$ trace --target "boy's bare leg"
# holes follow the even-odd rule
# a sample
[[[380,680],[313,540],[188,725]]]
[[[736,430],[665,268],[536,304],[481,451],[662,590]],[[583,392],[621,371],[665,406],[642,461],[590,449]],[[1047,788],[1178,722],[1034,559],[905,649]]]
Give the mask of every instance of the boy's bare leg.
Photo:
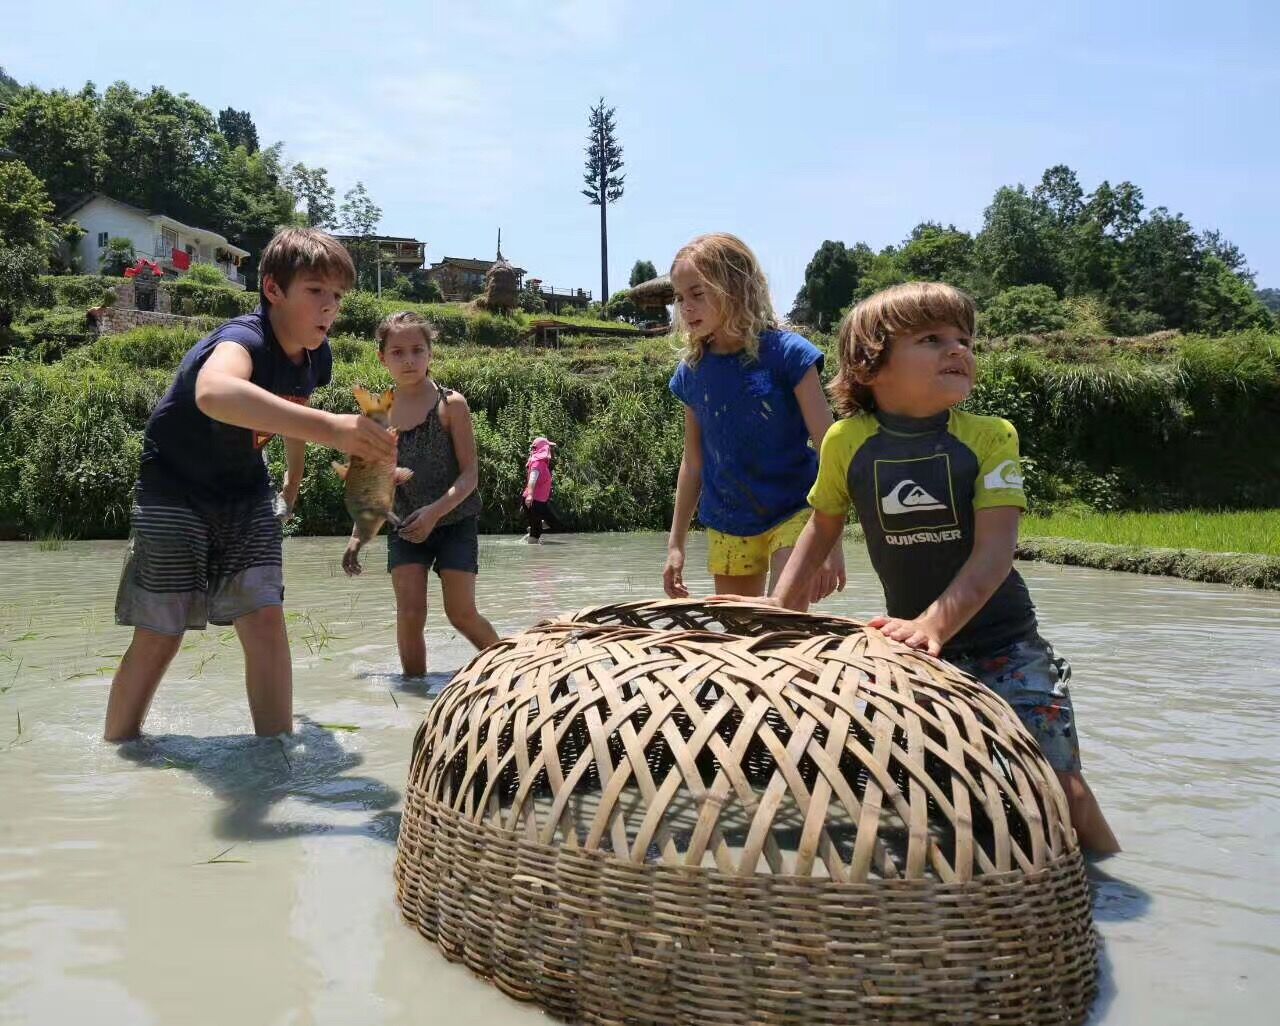
[[[235,620],[234,624],[244,652],[246,688],[255,733],[262,737],[292,732],[292,668],[283,608],[277,605],[263,607]]]
[[[424,631],[427,613],[427,582],[425,565],[409,563],[395,567],[391,572],[397,610],[397,642],[403,674],[408,677],[420,677],[426,675],[427,657]]]
[[[166,635],[143,628],[135,628],[133,638],[114,676],[109,694],[104,731],[104,740],[116,742],[138,737],[155,693],[164,674],[181,645],[182,635]]]
[[[1118,841],[1107,822],[1093,793],[1081,773],[1055,771],[1066,795],[1072,824],[1076,831],[1081,847],[1097,854],[1112,854],[1122,851]]]
[[[450,624],[461,633],[478,649],[485,648],[499,640],[493,625],[477,610],[475,597],[476,575],[465,571],[457,570],[442,570],[440,574],[445,612]]]

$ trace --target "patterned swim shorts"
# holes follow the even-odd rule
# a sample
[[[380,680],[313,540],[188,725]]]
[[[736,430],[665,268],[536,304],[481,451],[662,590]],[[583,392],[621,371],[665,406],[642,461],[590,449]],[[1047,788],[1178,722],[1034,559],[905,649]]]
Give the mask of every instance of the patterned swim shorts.
[[[132,510],[130,544],[116,599],[116,623],[174,636],[190,629],[204,630],[207,624],[230,625],[243,616],[264,607],[283,604],[282,528],[269,493],[232,501],[216,507],[197,506],[181,496],[148,494],[138,489]]]
[[[951,662],[965,672],[981,681],[1011,705],[1021,721],[1033,735],[1050,765],[1059,772],[1079,772],[1081,768],[1079,745],[1073,706],[1067,684],[1071,675],[1070,664],[1063,658],[1056,656],[1051,645],[1037,635],[1017,641],[990,654],[952,658]]]

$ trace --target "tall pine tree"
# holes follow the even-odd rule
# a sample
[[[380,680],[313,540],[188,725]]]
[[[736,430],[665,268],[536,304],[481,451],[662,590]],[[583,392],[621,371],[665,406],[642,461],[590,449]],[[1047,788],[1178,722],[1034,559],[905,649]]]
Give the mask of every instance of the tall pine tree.
[[[589,115],[589,131],[586,153],[584,181],[587,187],[581,191],[592,204],[600,207],[602,282],[600,302],[607,302],[609,298],[607,236],[607,205],[619,199],[623,195],[625,175],[619,174],[623,166],[622,149],[616,138],[615,108],[606,108],[602,96],[598,105],[592,108]]]

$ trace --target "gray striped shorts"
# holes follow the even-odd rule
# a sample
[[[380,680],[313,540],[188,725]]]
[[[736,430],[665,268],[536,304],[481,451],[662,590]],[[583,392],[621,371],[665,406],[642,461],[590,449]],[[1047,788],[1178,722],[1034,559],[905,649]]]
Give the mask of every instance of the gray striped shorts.
[[[116,600],[115,616],[117,624],[144,628],[165,635],[180,635],[187,629],[204,629],[208,623],[224,626],[257,609],[283,603],[282,530],[269,493],[215,507],[195,506],[176,496],[150,496],[138,490],[131,513],[131,537]]]

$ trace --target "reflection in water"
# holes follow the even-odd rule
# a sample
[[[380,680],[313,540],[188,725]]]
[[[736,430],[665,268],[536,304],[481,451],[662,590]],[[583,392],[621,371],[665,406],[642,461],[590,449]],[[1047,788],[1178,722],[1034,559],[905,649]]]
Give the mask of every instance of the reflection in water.
[[[417,1024],[445,1018],[452,1023],[546,1023],[545,1017],[450,964],[397,917],[391,874],[400,800],[413,735],[432,699],[474,651],[446,622],[435,581],[428,620],[430,674],[416,681],[398,675],[393,597],[380,552],[369,552],[366,575],[352,581],[334,571],[338,539],[290,540],[285,573],[299,728],[289,739],[250,736],[241,657],[232,631],[191,633],[155,701],[148,738],[116,748],[99,741],[109,678],[129,636],[110,621],[122,543],[76,543],[52,553],[19,543],[0,547],[0,756],[0,1022]],[[1270,1023],[1280,999],[1280,900],[1276,854],[1280,849],[1280,665],[1275,644],[1280,595],[1151,578],[1023,564],[1047,637],[1071,660],[1086,772],[1125,848],[1124,855],[1090,864],[1104,975],[1091,1023]],[[665,538],[655,535],[562,536],[542,547],[484,538],[477,599],[502,635],[555,613],[606,602],[660,597]],[[864,616],[881,611],[883,599],[859,546],[847,542],[850,587],[823,607],[837,614]],[[695,594],[708,592],[701,534],[691,536],[687,579]]]

